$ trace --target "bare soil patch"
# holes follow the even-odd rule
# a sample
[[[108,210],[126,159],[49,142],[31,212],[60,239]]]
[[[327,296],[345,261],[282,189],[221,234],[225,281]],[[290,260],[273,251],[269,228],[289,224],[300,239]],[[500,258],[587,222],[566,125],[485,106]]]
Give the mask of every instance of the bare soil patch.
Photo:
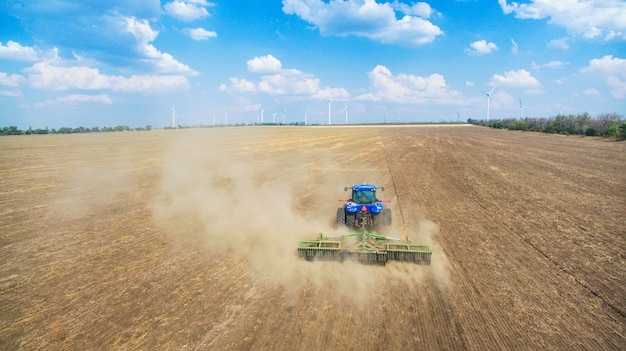
[[[433,350],[623,349],[626,342],[624,334],[626,297],[624,210],[626,206],[626,143],[487,129],[478,127],[400,127],[292,127],[228,128],[72,135],[1,137],[0,147],[0,349],[220,350]],[[362,181],[386,186],[383,196],[391,201],[395,224],[390,235],[399,237],[403,226],[413,240],[434,245],[431,267],[393,262],[384,267],[297,260],[296,247],[299,239],[340,233],[331,225],[345,186]]]

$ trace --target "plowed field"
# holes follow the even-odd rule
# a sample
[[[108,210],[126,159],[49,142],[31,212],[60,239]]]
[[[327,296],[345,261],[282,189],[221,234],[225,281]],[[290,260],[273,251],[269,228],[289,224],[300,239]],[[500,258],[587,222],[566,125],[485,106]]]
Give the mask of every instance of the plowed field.
[[[0,350],[595,350],[625,350],[626,295],[626,144],[622,142],[506,131],[475,127],[287,127],[225,128],[91,134],[0,137]],[[404,227],[412,241],[434,245],[431,267],[391,262],[384,267],[298,260],[295,249],[300,239],[341,232],[332,226],[339,200],[348,197],[342,187],[363,182],[386,186],[379,197],[390,200],[394,224],[388,235],[397,236]]]

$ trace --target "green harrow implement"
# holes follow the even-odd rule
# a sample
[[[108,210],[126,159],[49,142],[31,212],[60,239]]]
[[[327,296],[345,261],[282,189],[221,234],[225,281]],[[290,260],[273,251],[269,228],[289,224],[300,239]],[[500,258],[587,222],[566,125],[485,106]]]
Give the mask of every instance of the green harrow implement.
[[[340,237],[326,238],[320,233],[316,240],[300,240],[298,247],[298,256],[308,261],[318,260],[323,261],[342,261],[350,260],[365,264],[380,265],[385,265],[388,260],[410,262],[420,264],[430,265],[432,252],[429,245],[418,244],[405,240],[390,238],[379,234],[367,232],[364,227],[360,233],[345,234]]]

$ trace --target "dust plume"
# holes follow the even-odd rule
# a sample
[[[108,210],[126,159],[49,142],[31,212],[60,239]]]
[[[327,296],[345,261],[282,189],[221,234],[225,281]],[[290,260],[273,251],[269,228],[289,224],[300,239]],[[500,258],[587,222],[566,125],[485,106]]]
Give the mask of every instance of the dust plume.
[[[153,216],[156,222],[168,228],[175,241],[188,242],[200,241],[211,255],[227,255],[234,260],[244,260],[248,263],[250,279],[262,279],[285,288],[290,295],[297,296],[299,291],[312,286],[321,291],[330,291],[337,297],[349,297],[355,301],[366,301],[382,280],[397,279],[412,285],[418,284],[423,278],[424,268],[415,265],[391,264],[386,267],[373,267],[350,263],[320,262],[311,263],[298,259],[296,250],[299,239],[316,238],[320,232],[327,236],[337,236],[345,233],[345,229],[333,228],[337,199],[337,189],[342,191],[351,179],[343,179],[336,171],[342,168],[332,158],[304,161],[296,155],[262,155],[262,150],[243,145],[225,145],[223,140],[209,140],[198,135],[188,135],[170,148],[165,158],[160,190],[152,205]],[[421,236],[425,238],[433,234],[433,229],[426,225]],[[374,181],[386,178],[374,176]]]

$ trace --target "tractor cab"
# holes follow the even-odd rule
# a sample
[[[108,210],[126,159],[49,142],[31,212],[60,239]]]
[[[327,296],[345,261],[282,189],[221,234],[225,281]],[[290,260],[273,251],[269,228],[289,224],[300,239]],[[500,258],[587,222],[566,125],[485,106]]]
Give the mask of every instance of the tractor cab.
[[[351,196],[350,201],[356,204],[365,204],[369,205],[379,201],[376,197],[376,190],[377,190],[376,186],[365,184],[359,184],[361,185],[356,185],[351,188],[352,192]],[[344,190],[347,191],[349,187],[345,187]],[[384,188],[381,187],[381,190],[384,191]]]
[[[391,210],[383,207],[383,202],[376,197],[377,186],[363,183],[349,187],[344,187],[344,191],[351,190],[351,197],[345,201],[344,207],[338,209],[337,214],[337,223],[346,225],[349,227],[360,227],[361,223],[369,227],[380,225],[391,225]],[[380,191],[384,191],[384,187],[380,187]]]

